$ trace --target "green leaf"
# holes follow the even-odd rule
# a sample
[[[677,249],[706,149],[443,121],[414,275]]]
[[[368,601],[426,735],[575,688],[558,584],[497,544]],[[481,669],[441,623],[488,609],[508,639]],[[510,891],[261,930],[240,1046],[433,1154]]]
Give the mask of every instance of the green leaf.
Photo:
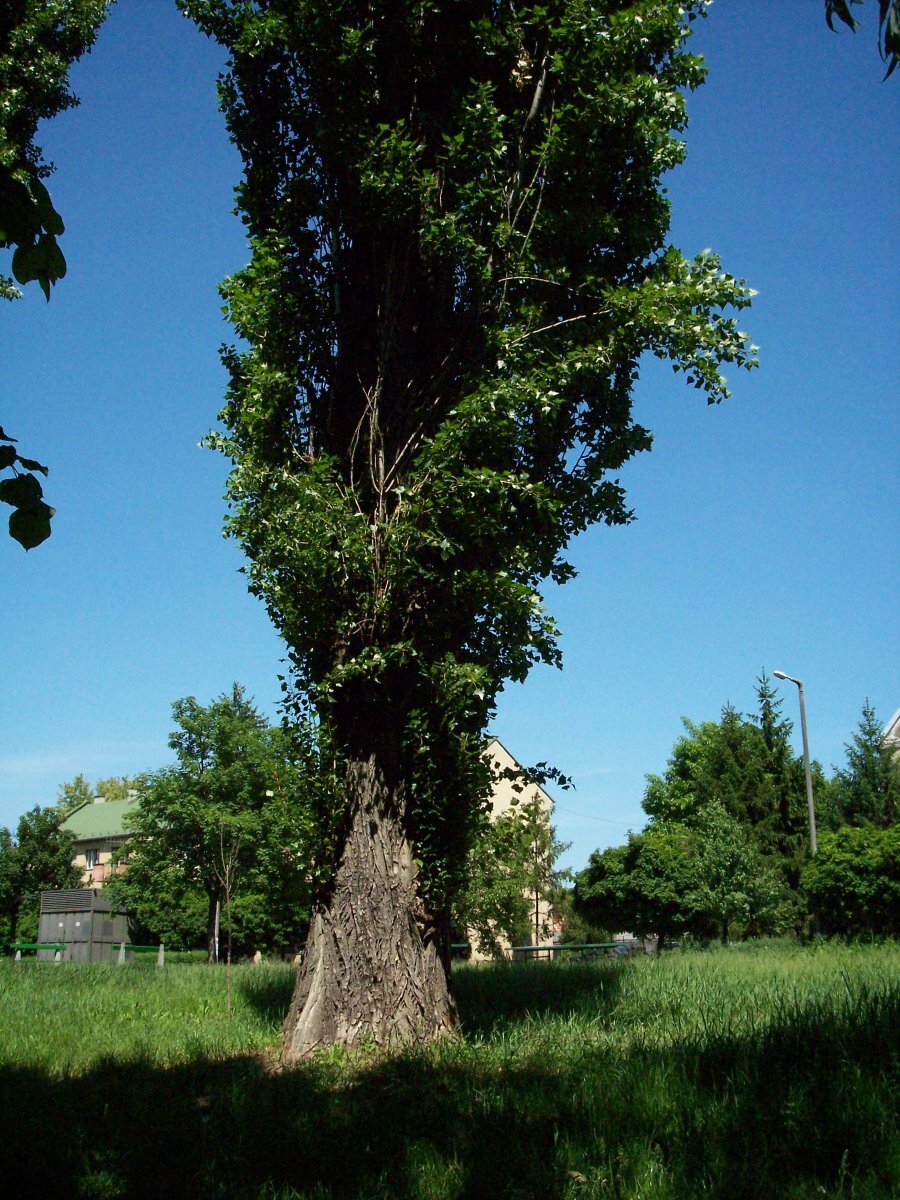
[[[25,284],[39,278],[42,268],[39,246],[35,243],[19,245],[13,255],[12,266],[13,275],[19,283]]]
[[[22,474],[10,479],[0,480],[0,500],[17,508],[28,507],[41,501],[42,491],[40,484],[34,476],[29,474]]]
[[[22,467],[29,471],[36,471],[40,472],[46,477],[48,474],[49,469],[35,460],[19,457],[18,460]]]
[[[0,426],[0,440],[8,442],[15,443],[16,439],[11,437],[5,433],[5,430]]]
[[[9,519],[9,535],[20,543],[26,551],[39,545],[51,535],[50,520],[56,511],[40,500],[38,503],[18,509],[12,513]]]
[[[846,0],[826,0],[826,21],[830,29],[834,31],[833,17],[837,16],[839,20],[852,30],[854,30],[858,27],[858,23],[851,14]]]
[[[28,245],[20,245],[13,255],[12,264],[13,274],[19,283],[26,284],[34,280],[38,281],[48,299],[50,285],[66,275],[66,262],[53,234],[41,234],[36,243]]]
[[[0,470],[10,466],[16,461],[17,457],[15,450],[12,446],[0,446]]]
[[[48,234],[55,235],[61,235],[64,231],[64,224],[61,217],[54,207],[49,193],[45,185],[40,180],[34,179],[31,184],[31,191],[34,198],[42,225]]]

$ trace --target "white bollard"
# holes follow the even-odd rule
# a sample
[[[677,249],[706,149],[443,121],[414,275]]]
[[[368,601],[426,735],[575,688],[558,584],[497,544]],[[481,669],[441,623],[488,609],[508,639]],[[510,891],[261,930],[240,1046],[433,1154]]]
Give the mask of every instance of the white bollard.
[[[160,968],[164,967],[165,961],[164,944],[160,942],[157,958],[157,967]]]

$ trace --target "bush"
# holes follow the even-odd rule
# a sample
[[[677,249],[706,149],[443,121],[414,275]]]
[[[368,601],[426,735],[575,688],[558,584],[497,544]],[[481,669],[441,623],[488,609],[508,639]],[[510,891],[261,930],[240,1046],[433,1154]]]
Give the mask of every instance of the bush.
[[[835,832],[823,834],[819,842],[817,856],[804,867],[801,883],[811,905],[828,932],[848,935],[873,934],[883,936],[900,936],[900,824],[884,828],[843,826]]]

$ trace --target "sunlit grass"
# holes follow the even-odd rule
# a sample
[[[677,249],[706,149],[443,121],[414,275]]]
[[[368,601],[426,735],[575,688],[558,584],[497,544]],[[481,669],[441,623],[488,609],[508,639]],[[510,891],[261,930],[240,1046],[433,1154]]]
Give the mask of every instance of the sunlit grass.
[[[55,1075],[76,1074],[104,1060],[141,1061],[164,1067],[202,1057],[222,1058],[263,1049],[276,1041],[282,1016],[254,1003],[253,981],[263,982],[260,968],[235,968],[235,975],[243,981],[234,990],[232,1017],[227,1014],[224,971],[201,965],[175,965],[158,970],[153,964],[105,965],[30,962],[0,964],[0,1062],[41,1068]],[[292,974],[290,967],[266,967],[265,984],[281,979],[289,990]]]
[[[0,1094],[19,1152],[28,1155],[36,1195],[248,1197],[277,1200],[463,1200],[477,1197],[649,1200],[691,1199],[886,1200],[900,1193],[897,1097],[900,1086],[900,947],[763,945],[590,964],[538,963],[462,968],[455,974],[463,1037],[396,1054],[330,1054],[292,1071],[277,1069],[280,1025],[291,994],[292,970],[283,966],[235,967],[233,1017],[226,1012],[224,970],[199,966],[99,967],[3,964],[0,974]],[[62,1113],[59,1135],[48,1141],[44,1112]]]

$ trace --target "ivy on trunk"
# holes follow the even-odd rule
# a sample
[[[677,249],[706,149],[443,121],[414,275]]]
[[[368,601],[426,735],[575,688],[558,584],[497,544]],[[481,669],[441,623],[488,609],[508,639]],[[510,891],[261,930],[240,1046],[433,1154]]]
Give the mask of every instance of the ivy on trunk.
[[[753,365],[755,350],[725,310],[748,305],[750,293],[707,252],[690,263],[666,242],[670,210],[659,179],[683,158],[684,92],[702,82],[703,65],[684,48],[688,25],[706,6],[672,0],[553,0],[540,4],[478,0],[182,0],[182,8],[230,54],[220,98],[245,168],[236,201],[253,249],[249,265],[222,285],[228,313],[241,342],[223,352],[230,379],[222,430],[210,439],[231,458],[229,529],[247,553],[249,579],[289,646],[296,705],[311,701],[346,783],[322,819],[322,865],[318,906],[285,1033],[288,1058],[328,1043],[391,1043],[440,1034],[455,1024],[447,980],[448,917],[474,819],[487,801],[491,777],[482,759],[485,729],[504,681],[524,679],[534,662],[559,662],[555,625],[540,601],[541,582],[572,578],[563,554],[569,539],[595,521],[622,525],[632,517],[615,472],[651,438],[631,417],[631,396],[643,352],[665,358],[713,403],[727,394],[719,364]]]

